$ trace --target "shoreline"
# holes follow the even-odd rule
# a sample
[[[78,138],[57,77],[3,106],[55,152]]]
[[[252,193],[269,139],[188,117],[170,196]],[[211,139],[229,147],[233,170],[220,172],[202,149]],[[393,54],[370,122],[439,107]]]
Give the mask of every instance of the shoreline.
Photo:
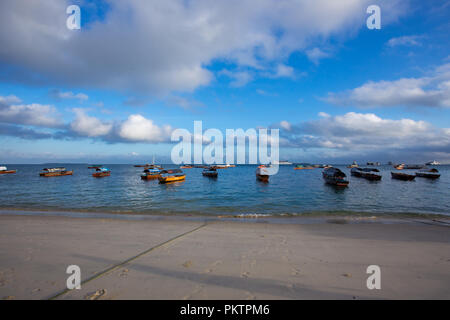
[[[369,220],[344,222],[340,219],[306,220],[299,224],[265,223],[225,220],[191,220],[166,218],[141,220],[31,215],[2,215],[0,219],[0,299],[207,299],[450,299],[450,235],[448,226],[427,221],[383,220]],[[377,264],[382,269],[382,290],[367,290],[366,285],[366,267]],[[69,265],[78,265],[81,269],[82,289],[69,291],[65,289],[67,277],[66,270]]]
[[[128,212],[94,211],[47,209],[0,208],[0,216],[16,215],[21,216],[54,216],[78,218],[97,218],[127,220],[164,220],[219,221],[253,222],[298,224],[307,223],[325,223],[330,220],[340,220],[344,223],[355,223],[362,222],[395,223],[434,222],[450,226],[450,216],[445,214],[401,213],[375,213],[371,212],[327,211],[308,212],[296,214],[245,214],[223,215],[214,215],[203,213],[168,213],[164,212],[152,213]]]

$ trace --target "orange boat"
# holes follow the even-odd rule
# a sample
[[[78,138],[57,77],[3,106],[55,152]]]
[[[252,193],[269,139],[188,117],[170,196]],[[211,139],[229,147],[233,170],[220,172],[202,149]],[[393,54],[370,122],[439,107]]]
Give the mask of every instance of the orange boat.
[[[111,175],[111,171],[109,169],[105,168],[96,168],[96,172],[92,174],[92,176],[97,178],[106,177]]]
[[[157,168],[146,168],[141,175],[141,179],[144,180],[151,180],[158,179],[160,176],[161,170]]]
[[[13,174],[17,172],[16,170],[7,170],[7,167],[0,167],[0,174]]]
[[[180,169],[173,169],[171,170],[165,170],[161,171],[160,176],[158,179],[161,184],[176,182],[183,181],[185,180],[186,176]]]
[[[190,169],[194,167],[190,165],[183,165],[185,166],[180,166],[180,169]]]
[[[73,171],[69,171],[65,168],[59,167],[61,168],[44,168],[42,173],[41,171],[40,176],[43,177],[51,177],[64,176],[73,175]]]

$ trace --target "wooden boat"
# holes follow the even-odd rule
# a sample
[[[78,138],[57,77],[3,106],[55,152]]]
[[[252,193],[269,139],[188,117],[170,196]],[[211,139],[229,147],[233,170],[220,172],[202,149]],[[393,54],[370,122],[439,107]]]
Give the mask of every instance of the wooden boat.
[[[60,168],[44,168],[42,173],[41,171],[40,176],[43,177],[53,177],[64,176],[73,175],[73,171],[69,171],[62,167],[58,167]]]
[[[440,175],[438,170],[434,168],[430,169],[424,169],[417,172],[416,171],[416,176],[418,177],[432,179],[436,179],[440,178],[441,175]]]
[[[258,180],[262,182],[268,182],[269,180],[270,175],[268,169],[270,167],[264,166],[266,165],[262,165],[258,167],[256,171],[256,176],[257,180]]]
[[[394,165],[394,168],[398,170],[403,170],[405,168],[405,164],[396,164],[398,165]]]
[[[392,179],[394,179],[406,181],[410,181],[414,180],[416,176],[414,175],[403,173],[395,172],[391,172]]]
[[[195,168],[191,165],[184,165],[179,167],[181,168],[179,169],[190,169]]]
[[[87,167],[89,168],[87,169],[95,169],[103,167],[103,165],[92,165]]]
[[[323,172],[323,177],[327,184],[329,184],[341,187],[347,187],[349,183],[349,182],[346,178],[346,174],[339,169],[338,168],[330,167],[331,168],[326,168]]]
[[[16,170],[8,170],[7,167],[2,166],[1,168],[0,166],[0,174],[13,174],[17,172]]]
[[[308,170],[315,169],[314,166],[307,164],[299,164],[294,167],[294,170]]]
[[[353,161],[352,165],[347,166],[347,168],[354,168],[358,167],[358,165],[356,161]]]
[[[352,176],[364,178],[371,181],[378,181],[382,179],[382,175],[381,175],[379,170],[375,168],[361,168],[357,167],[359,168],[352,168],[351,170],[351,174]]]
[[[141,175],[141,179],[144,180],[151,180],[158,179],[160,176],[161,170],[157,168],[146,168]]]
[[[212,178],[216,178],[218,177],[218,173],[215,167],[210,167],[205,169],[204,169],[202,173],[203,176]]]
[[[186,176],[180,169],[173,169],[169,170],[162,170],[160,173],[160,177],[158,177],[159,181],[161,184],[174,182],[183,181],[185,180]]]
[[[109,169],[101,167],[102,168],[96,168],[96,172],[92,174],[92,176],[97,178],[106,177],[111,175],[111,171]]]
[[[134,167],[149,167],[152,165],[148,164],[144,164],[146,165],[134,165]]]
[[[406,169],[422,169],[426,166],[422,165],[417,165],[413,164],[411,165],[407,165],[403,168]]]

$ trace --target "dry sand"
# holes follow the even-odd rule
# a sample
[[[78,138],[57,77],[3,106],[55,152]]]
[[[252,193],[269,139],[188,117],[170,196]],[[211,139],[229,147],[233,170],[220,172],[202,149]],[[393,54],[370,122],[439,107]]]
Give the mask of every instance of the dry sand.
[[[450,228],[447,224],[398,222],[392,223],[346,223],[342,220],[317,223],[289,224],[223,221],[208,221],[176,219],[131,220],[37,216],[0,215],[0,299],[49,299],[62,292],[56,299],[378,299],[382,298],[393,299],[450,299]],[[70,265],[79,265],[83,280],[96,277],[82,284],[82,289],[64,292],[67,277],[66,268]],[[366,286],[366,268],[370,265],[379,265],[381,269],[381,290],[368,290]]]

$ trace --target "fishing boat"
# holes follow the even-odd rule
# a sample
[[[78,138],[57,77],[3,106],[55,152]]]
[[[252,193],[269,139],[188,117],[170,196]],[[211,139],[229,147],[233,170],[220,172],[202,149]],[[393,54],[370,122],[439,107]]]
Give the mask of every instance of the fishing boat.
[[[375,168],[361,168],[357,167],[359,168],[352,168],[351,170],[351,174],[352,176],[364,178],[371,181],[378,181],[382,179],[382,175],[381,175],[379,170]]]
[[[425,164],[431,166],[436,166],[441,164],[435,160],[434,161],[428,162]]]
[[[422,169],[426,166],[418,164],[417,164],[410,164],[412,165],[407,165],[403,168],[406,169]]]
[[[414,175],[403,173],[395,172],[391,172],[391,176],[393,180],[394,179],[406,181],[411,181],[415,179],[416,175]]]
[[[96,172],[92,174],[92,176],[97,178],[110,176],[111,175],[111,171],[109,169],[102,167],[98,168],[96,168]]]
[[[432,179],[437,179],[441,176],[438,170],[434,168],[430,169],[424,169],[417,172],[416,171],[416,176],[418,177]]]
[[[159,168],[154,167],[152,168],[145,168],[142,174],[141,175],[141,179],[144,180],[152,180],[157,179],[160,177],[161,171]]]
[[[16,170],[8,170],[7,167],[3,166],[1,166],[0,169],[0,174],[13,174],[17,172]]]
[[[95,169],[103,167],[103,165],[92,165],[88,166],[88,169]]]
[[[379,162],[367,162],[367,165],[370,166],[379,166],[382,164]]]
[[[184,165],[179,167],[181,168],[179,169],[188,169],[195,168],[191,165]]]
[[[332,167],[325,169],[323,172],[323,177],[326,182],[326,183],[337,186],[342,187],[347,187],[349,183],[349,182],[346,177],[346,174],[339,169],[337,168]]]
[[[261,165],[257,168],[256,173],[256,179],[262,182],[268,182],[270,176],[269,167],[265,165]]]
[[[160,173],[160,177],[158,177],[159,181],[161,184],[174,182],[183,181],[185,180],[186,176],[180,169],[173,169],[169,170],[162,170]]]
[[[405,168],[405,164],[397,164],[392,166],[394,167],[394,168],[398,170],[403,170]]]
[[[315,168],[315,167],[309,164],[297,164],[294,168],[294,170],[310,170]]]
[[[279,161],[277,161],[279,162],[274,164],[283,165],[292,165],[294,164],[286,160],[281,160]]]
[[[202,173],[203,176],[213,178],[217,178],[218,176],[218,172],[216,168],[214,167],[211,167],[204,169]]]
[[[354,168],[358,167],[358,165],[356,161],[352,161],[354,162],[350,165],[346,167],[348,168]]]
[[[152,166],[149,164],[144,164],[146,165],[134,165],[134,167],[145,167],[143,168],[148,167]]]
[[[71,170],[65,170],[67,169],[63,167],[59,167],[57,168],[44,168],[42,173],[41,171],[40,176],[43,177],[53,177],[64,176],[73,175],[73,171]]]

